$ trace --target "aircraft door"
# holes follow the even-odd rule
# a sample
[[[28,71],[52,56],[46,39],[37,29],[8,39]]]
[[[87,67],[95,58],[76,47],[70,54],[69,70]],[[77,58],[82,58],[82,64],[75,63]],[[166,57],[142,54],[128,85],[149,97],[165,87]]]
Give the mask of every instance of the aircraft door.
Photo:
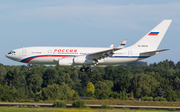
[[[48,56],[52,56],[52,50],[48,50]]]
[[[22,52],[22,56],[26,56],[26,49],[23,49]]]
[[[128,56],[131,57],[132,55],[132,51],[128,51]]]

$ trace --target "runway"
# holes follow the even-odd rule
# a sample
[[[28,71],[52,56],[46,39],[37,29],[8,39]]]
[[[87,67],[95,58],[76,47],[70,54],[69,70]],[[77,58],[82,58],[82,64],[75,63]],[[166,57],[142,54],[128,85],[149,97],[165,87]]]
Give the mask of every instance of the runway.
[[[180,107],[173,107],[159,106],[134,106],[120,105],[108,105],[114,108],[120,109],[122,108],[137,109],[151,109],[162,110],[166,110],[173,109],[180,110]],[[17,105],[21,106],[19,105],[26,106],[33,106],[48,107],[53,107],[53,104],[36,103],[0,103],[0,106],[19,106]],[[91,108],[101,108],[102,105],[86,105],[89,106]],[[67,104],[67,108],[72,108],[72,104]]]

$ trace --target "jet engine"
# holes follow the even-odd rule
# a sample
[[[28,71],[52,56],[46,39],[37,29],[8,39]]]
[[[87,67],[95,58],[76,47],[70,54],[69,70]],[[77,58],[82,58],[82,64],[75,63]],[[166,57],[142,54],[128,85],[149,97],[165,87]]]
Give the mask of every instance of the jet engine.
[[[76,56],[78,57],[74,57],[74,64],[93,64],[94,63],[93,59],[88,59],[87,56]]]
[[[73,64],[73,57],[67,57],[63,58],[58,61],[60,67],[61,66],[72,66]]]

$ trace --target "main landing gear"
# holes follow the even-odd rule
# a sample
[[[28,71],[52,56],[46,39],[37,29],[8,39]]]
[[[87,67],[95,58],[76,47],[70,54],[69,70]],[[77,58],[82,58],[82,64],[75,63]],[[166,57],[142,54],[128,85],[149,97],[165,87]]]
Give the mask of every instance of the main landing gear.
[[[84,67],[80,68],[80,71],[83,72],[90,72],[88,71],[92,72],[94,72],[92,71],[94,70],[89,67],[82,66]]]
[[[32,69],[31,65],[29,63],[28,65],[28,70],[31,71]]]

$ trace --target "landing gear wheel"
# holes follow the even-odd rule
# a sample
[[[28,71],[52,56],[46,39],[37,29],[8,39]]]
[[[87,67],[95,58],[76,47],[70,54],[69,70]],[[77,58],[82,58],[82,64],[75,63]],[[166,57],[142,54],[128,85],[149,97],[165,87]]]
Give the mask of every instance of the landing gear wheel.
[[[85,70],[87,72],[91,70],[90,67],[86,67]]]
[[[80,71],[83,72],[93,72],[93,68],[92,70],[89,66],[82,66],[84,67],[80,68]]]
[[[80,70],[81,72],[85,72],[85,68],[81,68]]]
[[[90,69],[90,72],[93,72],[93,69]]]
[[[32,68],[30,64],[28,64],[28,69],[29,71],[33,69]]]
[[[33,69],[30,67],[28,67],[28,70],[31,71]]]

